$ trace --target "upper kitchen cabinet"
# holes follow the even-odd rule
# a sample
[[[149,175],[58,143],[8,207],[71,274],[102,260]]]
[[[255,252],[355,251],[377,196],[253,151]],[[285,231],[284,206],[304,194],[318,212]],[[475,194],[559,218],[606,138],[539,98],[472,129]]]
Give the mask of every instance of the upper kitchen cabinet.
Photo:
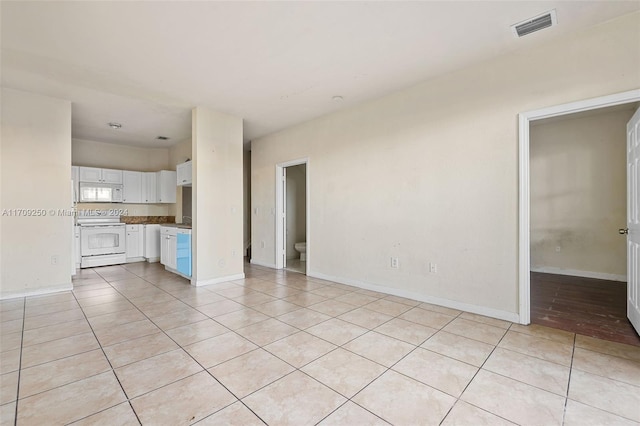
[[[102,169],[98,168],[86,167],[79,167],[79,173],[80,181],[85,182],[102,182]]]
[[[176,171],[163,170],[158,172],[157,173],[157,203],[176,203],[176,189],[177,175]]]
[[[118,184],[123,184],[123,170],[102,169],[102,175],[103,183]]]
[[[192,186],[192,161],[188,161],[177,165],[177,186]]]
[[[157,190],[157,172],[142,172],[142,183],[144,199],[144,203],[158,203]]]
[[[143,172],[133,171],[122,171],[123,179],[123,203],[147,203],[146,198],[144,193],[147,187],[143,187]]]
[[[79,167],[79,177],[80,182],[105,183],[116,184],[123,184],[123,174],[122,170],[104,169],[100,168],[88,167]]]

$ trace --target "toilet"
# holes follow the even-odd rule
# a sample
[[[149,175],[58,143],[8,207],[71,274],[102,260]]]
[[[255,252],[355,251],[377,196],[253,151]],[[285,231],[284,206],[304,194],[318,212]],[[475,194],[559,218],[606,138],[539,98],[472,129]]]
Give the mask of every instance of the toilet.
[[[300,260],[302,261],[306,261],[306,242],[297,242],[299,243],[295,243],[294,246],[295,250],[299,252],[300,254]]]

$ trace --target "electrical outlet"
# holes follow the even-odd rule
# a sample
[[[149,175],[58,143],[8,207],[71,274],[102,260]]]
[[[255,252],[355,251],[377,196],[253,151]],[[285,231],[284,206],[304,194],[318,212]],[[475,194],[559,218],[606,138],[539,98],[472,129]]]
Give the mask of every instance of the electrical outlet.
[[[430,262],[432,263],[429,263],[429,269],[430,273],[437,273],[437,265],[438,264]]]
[[[265,241],[261,241],[260,246],[262,247],[260,248],[265,248]]]
[[[398,269],[399,267],[399,258],[395,257],[391,257],[391,261],[390,262],[391,268]]]
[[[237,254],[236,250],[232,250],[232,257],[236,257],[236,252]]]
[[[58,256],[56,255],[52,256],[51,257],[51,264],[53,265],[57,265],[58,263]]]

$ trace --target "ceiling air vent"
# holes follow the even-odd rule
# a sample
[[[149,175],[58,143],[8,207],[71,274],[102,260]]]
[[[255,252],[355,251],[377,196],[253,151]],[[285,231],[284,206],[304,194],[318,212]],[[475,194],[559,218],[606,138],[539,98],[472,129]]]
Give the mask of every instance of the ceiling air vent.
[[[516,24],[512,25],[512,30],[516,36],[521,37],[543,29],[548,28],[557,24],[556,12],[555,9],[535,17]]]

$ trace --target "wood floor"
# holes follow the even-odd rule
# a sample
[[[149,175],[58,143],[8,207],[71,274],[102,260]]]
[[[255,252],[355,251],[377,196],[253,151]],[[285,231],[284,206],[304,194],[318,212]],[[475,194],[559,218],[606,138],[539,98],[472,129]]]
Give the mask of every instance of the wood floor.
[[[531,322],[537,324],[573,332],[588,336],[621,343],[640,346],[640,338],[631,325],[626,316],[626,283],[588,278],[531,272]]]

